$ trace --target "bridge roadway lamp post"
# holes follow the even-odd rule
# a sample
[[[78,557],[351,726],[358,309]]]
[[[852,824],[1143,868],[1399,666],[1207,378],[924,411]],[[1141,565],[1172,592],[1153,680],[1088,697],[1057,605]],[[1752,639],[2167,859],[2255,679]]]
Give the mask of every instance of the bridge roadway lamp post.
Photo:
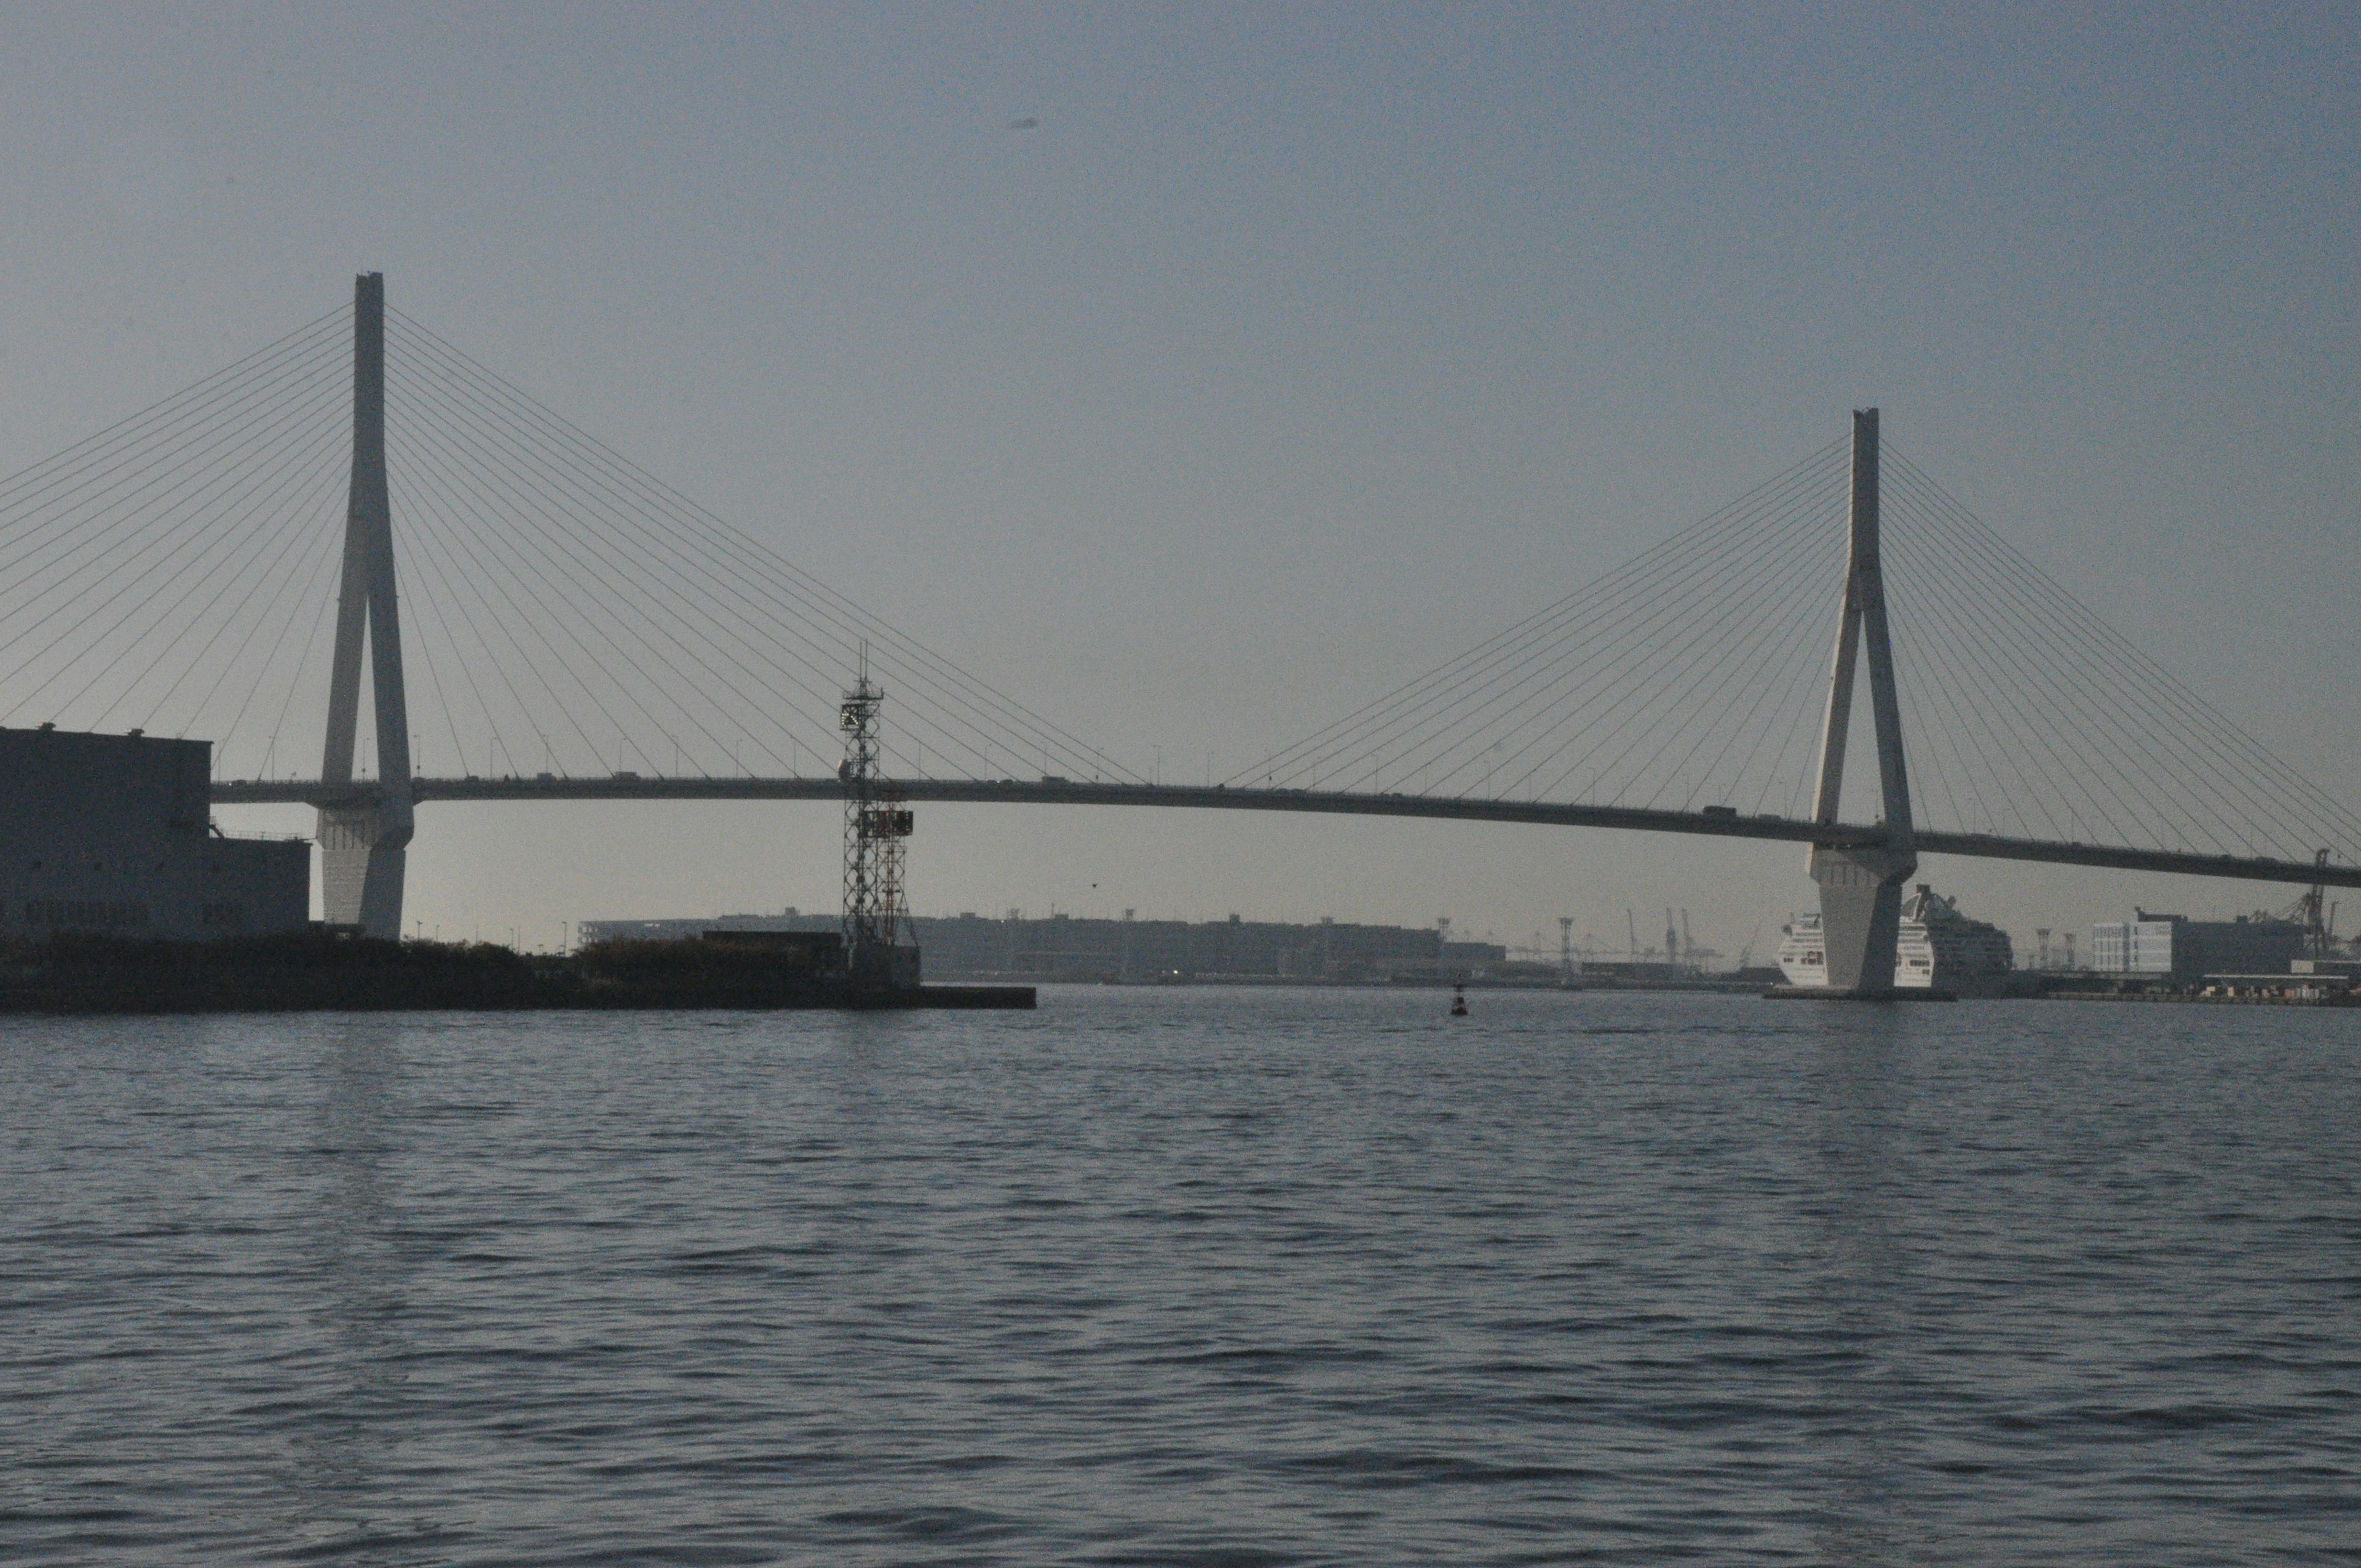
[[[1879,548],[1879,415],[1874,408],[1853,412],[1849,558],[1824,724],[1813,822],[1832,828],[1839,818],[1858,655],[1866,653],[1883,809],[1883,842],[1845,845],[1816,842],[1810,851],[1809,872],[1819,889],[1828,995],[1894,998],[1902,893],[1916,867],[1916,846]]]
[[[353,444],[347,516],[321,779],[324,786],[352,785],[364,634],[370,652],[378,779],[375,788],[356,801],[320,807],[318,828],[323,863],[324,915],[330,925],[355,927],[371,938],[399,940],[406,854],[414,829],[412,773],[402,671],[384,436],[384,291],[382,273],[357,278],[354,336]]]

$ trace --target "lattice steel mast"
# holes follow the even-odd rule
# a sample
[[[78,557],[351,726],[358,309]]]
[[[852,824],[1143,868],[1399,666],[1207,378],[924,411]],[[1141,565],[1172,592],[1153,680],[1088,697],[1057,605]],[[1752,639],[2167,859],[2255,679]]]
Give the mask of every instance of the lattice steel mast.
[[[917,949],[901,942],[907,918],[903,880],[906,845],[915,819],[900,791],[879,779],[879,714],[885,693],[869,678],[864,648],[855,685],[843,694],[839,720],[847,748],[839,773],[846,786],[842,920],[848,970],[857,979],[886,986],[917,983]]]

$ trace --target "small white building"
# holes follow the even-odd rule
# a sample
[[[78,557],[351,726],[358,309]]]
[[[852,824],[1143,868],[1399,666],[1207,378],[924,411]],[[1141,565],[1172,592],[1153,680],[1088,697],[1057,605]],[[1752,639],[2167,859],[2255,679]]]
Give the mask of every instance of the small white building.
[[[2174,969],[2174,923],[2169,920],[2142,918],[2135,921],[2096,923],[2092,928],[2089,966],[2096,972],[2169,975]]]

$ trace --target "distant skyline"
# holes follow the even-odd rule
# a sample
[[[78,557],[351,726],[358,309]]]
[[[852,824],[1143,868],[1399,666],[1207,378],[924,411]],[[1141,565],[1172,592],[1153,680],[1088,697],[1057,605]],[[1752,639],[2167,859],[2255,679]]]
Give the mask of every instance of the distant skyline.
[[[1139,771],[1226,774],[1481,641],[1842,433],[1848,409],[1880,405],[1890,439],[2088,605],[2348,806],[2361,806],[2356,238],[2361,221],[2361,17],[2348,8],[691,7],[86,7],[14,11],[0,61],[10,226],[0,246],[0,471],[15,472],[346,300],[355,271],[383,269],[392,302],[803,567]],[[1522,828],[969,806],[928,808],[911,858],[917,908],[1433,923],[1520,942],[1566,915],[1603,938],[1672,905],[1726,952],[1812,903],[1799,850]],[[838,819],[821,806],[621,807],[425,806],[411,859],[410,915],[425,927],[554,941],[561,921],[833,905]],[[1920,874],[2025,939],[2147,905],[2202,915],[2286,903],[2293,889],[1932,861]],[[309,813],[249,809],[230,825],[309,830]]]

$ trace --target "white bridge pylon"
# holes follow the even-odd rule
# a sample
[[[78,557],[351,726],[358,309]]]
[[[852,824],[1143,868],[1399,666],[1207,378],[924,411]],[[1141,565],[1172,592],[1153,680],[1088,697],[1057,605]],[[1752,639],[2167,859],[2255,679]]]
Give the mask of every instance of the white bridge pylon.
[[[1819,889],[1828,986],[1832,993],[1875,996],[1893,993],[1903,887],[1917,865],[1892,643],[1879,548],[1879,413],[1872,408],[1853,411],[1848,565],[1822,732],[1814,817],[1815,825],[1832,828],[1839,819],[1859,655],[1866,654],[1881,792],[1883,842],[1865,846],[1815,842],[1809,856],[1809,872]]]
[[[412,777],[385,452],[384,281],[380,272],[357,278],[353,349],[353,442],[350,484],[321,779],[324,786],[353,783],[364,634],[370,652],[378,786],[365,805],[323,806],[318,812],[324,919],[331,925],[357,927],[370,938],[399,938],[401,922],[406,850],[414,832]]]

